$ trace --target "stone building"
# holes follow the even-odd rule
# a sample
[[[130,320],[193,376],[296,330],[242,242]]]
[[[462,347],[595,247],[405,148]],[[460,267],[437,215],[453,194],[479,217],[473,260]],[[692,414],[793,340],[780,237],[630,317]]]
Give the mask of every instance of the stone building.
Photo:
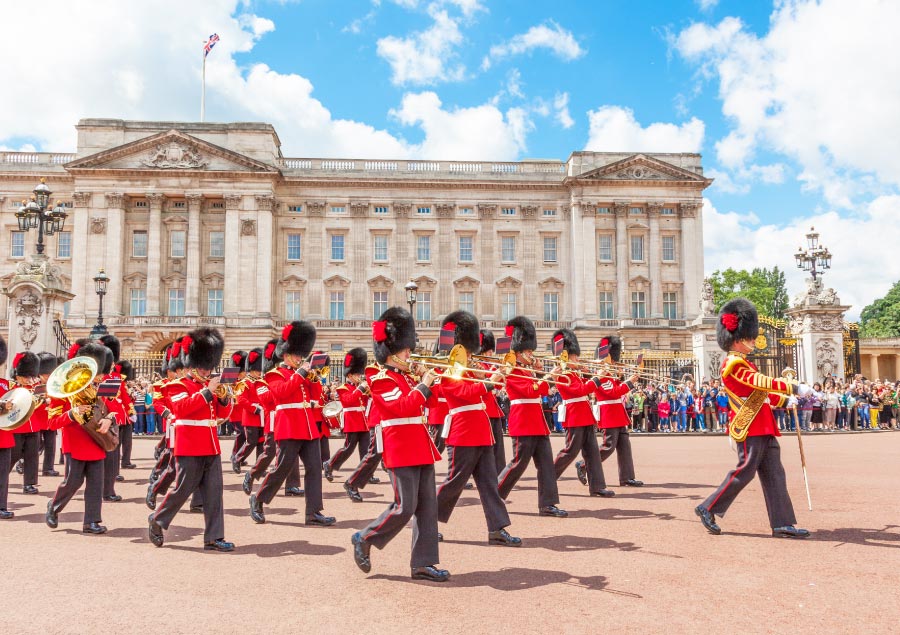
[[[688,325],[698,314],[703,272],[701,193],[709,185],[698,154],[573,153],[565,162],[552,160],[509,162],[285,158],[273,126],[259,123],[222,124],[85,119],[78,122],[75,154],[0,152],[0,279],[8,283],[17,262],[33,251],[35,232],[19,233],[14,213],[42,176],[71,211],[64,232],[49,238],[48,249],[75,295],[64,317],[70,336],[86,335],[96,320],[98,301],[91,279],[102,267],[111,279],[103,307],[106,324],[134,350],[154,351],[187,329],[206,322],[223,327],[229,349],[260,344],[288,319],[307,318],[317,325],[321,347],[332,350],[370,343],[369,321],[387,306],[407,303],[403,286],[411,279],[419,285],[415,311],[426,341],[435,338],[440,316],[461,307],[474,311],[490,327],[500,330],[510,316],[524,312],[536,321],[544,343],[558,326],[573,326],[590,347],[606,332],[621,331],[628,346],[669,351],[691,349]]]

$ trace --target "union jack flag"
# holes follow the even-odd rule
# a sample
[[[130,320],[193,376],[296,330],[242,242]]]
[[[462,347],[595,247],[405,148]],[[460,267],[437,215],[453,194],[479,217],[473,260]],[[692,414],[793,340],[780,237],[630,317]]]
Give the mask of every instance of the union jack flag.
[[[206,57],[215,45],[220,39],[218,34],[213,33],[209,38],[204,44],[204,57]]]

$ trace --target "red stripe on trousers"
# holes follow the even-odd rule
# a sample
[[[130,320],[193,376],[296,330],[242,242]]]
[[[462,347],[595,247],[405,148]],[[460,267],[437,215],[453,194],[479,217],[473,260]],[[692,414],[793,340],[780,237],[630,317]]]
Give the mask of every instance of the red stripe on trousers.
[[[743,441],[745,455],[744,462],[736,468],[726,484],[721,490],[719,494],[711,504],[709,510],[713,507],[725,492],[734,480],[734,479],[746,466],[749,459],[749,455],[746,450],[746,441]]]

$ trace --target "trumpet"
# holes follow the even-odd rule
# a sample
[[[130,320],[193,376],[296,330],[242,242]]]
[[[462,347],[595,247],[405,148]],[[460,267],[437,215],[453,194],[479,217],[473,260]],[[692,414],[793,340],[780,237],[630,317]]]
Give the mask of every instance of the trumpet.
[[[521,373],[515,372],[517,360],[515,352],[509,352],[501,357],[497,356],[474,355],[472,358],[479,361],[495,365],[497,370],[507,377],[520,377],[528,379],[535,379],[535,377]],[[544,374],[540,379],[554,385],[560,384],[567,385],[571,383],[565,372],[561,373],[557,373],[549,372]],[[547,357],[539,357],[531,355],[531,359],[535,362],[540,361],[549,361],[551,358]],[[559,362],[563,355],[558,358],[553,358],[551,360]],[[552,377],[557,377],[562,379],[549,379]],[[565,359],[567,364],[567,353]],[[526,362],[529,361],[526,357]]]
[[[444,369],[443,376],[454,380],[474,383],[495,384],[488,379],[484,379],[463,376],[467,370],[474,370],[478,373],[478,369],[473,369],[468,367],[468,355],[465,349],[460,345],[455,345],[446,357],[432,356],[417,354],[410,356],[410,361],[415,363],[427,369]]]
[[[219,399],[234,399],[236,395],[230,384],[224,384],[220,383],[212,393]],[[197,369],[191,369],[189,372],[194,379],[205,386],[209,383],[211,377],[205,377],[201,375]]]

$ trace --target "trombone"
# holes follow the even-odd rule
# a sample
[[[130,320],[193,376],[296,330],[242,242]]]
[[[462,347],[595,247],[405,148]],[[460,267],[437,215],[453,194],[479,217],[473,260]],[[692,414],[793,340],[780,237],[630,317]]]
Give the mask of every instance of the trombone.
[[[475,383],[490,384],[495,384],[488,379],[483,379],[463,376],[464,372],[468,370],[479,371],[468,367],[468,361],[469,357],[464,347],[457,344],[452,348],[447,356],[433,356],[418,354],[410,354],[410,361],[429,369],[440,369],[444,371],[442,376],[455,380]]]
[[[472,358],[479,361],[495,365],[497,371],[502,373],[508,377],[512,376],[542,381],[552,384],[568,385],[570,381],[565,372],[561,373],[548,372],[539,377],[535,377],[514,371],[517,361],[515,352],[509,352],[502,356],[473,355]],[[568,360],[568,356],[565,350],[559,357],[540,356],[533,356],[534,360],[543,362],[550,361],[557,363],[565,370]],[[549,377],[557,377],[563,379],[549,379]],[[535,368],[535,372],[542,372]]]

